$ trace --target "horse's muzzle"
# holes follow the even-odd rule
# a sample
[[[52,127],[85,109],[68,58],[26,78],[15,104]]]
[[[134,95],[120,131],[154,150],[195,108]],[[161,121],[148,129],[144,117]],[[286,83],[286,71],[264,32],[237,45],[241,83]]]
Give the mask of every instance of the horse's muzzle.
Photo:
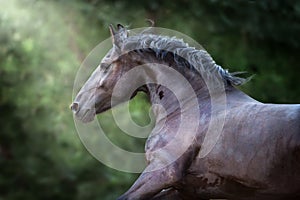
[[[75,102],[73,102],[70,106],[70,108],[73,112],[75,114],[79,109],[79,104]]]

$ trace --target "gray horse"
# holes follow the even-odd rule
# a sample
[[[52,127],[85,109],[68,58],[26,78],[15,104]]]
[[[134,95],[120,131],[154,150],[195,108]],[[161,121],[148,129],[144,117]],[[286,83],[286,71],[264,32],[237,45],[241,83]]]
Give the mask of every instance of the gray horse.
[[[94,119],[95,115],[101,113],[126,99],[111,103],[113,96],[113,89],[121,77],[135,67],[143,65],[148,67],[144,68],[141,73],[130,81],[137,79],[146,82],[130,95],[131,99],[139,91],[145,92],[153,105],[159,105],[154,111],[156,119],[156,125],[147,140],[145,149],[146,153],[147,167],[129,190],[117,199],[122,200],[167,199],[213,199],[217,198],[230,199],[300,199],[300,105],[286,105],[266,104],[256,101],[239,90],[235,86],[243,84],[247,80],[238,77],[217,65],[206,51],[190,47],[181,40],[159,35],[143,33],[129,36],[127,30],[122,25],[118,25],[116,30],[110,26],[113,42],[113,47],[104,58],[101,63],[78,93],[71,106],[76,117],[84,122],[88,122]],[[167,74],[167,68],[175,70],[190,84],[192,91],[174,81],[175,91],[170,90],[167,85],[155,84],[159,77],[166,79],[173,79]],[[177,133],[183,120],[190,124],[184,126],[184,131]],[[206,135],[212,129],[213,138]],[[168,67],[154,67],[161,64]],[[196,102],[191,98],[196,95]],[[124,96],[129,94],[119,94]],[[214,130],[218,130],[215,135]],[[170,142],[174,144],[168,146]],[[186,119],[181,118],[185,115]]]

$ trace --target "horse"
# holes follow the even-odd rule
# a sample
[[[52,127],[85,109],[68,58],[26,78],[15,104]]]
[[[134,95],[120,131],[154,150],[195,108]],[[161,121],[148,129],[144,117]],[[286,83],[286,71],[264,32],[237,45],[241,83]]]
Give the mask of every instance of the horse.
[[[71,109],[76,117],[83,122],[93,121],[95,115],[101,113],[120,103],[134,97],[139,92],[145,92],[154,108],[156,123],[146,142],[145,149],[147,167],[128,191],[117,200],[176,199],[247,199],[263,200],[270,199],[300,199],[300,104],[266,104],[253,99],[236,87],[243,84],[249,80],[228,71],[217,65],[207,51],[191,47],[181,39],[167,36],[144,32],[134,35],[129,35],[129,31],[119,23],[115,29],[111,24],[109,28],[112,38],[113,46],[80,90],[71,105]],[[111,103],[114,96],[113,89],[121,78],[129,71],[142,65],[139,75],[129,77],[131,82],[137,82],[144,83],[129,94],[118,93],[118,101]],[[173,70],[171,74],[180,74],[191,87],[184,86],[184,81],[178,84],[179,80],[169,75],[169,70]],[[164,84],[155,84],[159,80],[172,80],[170,88]],[[126,84],[123,88],[125,93],[130,85]],[[212,135],[206,136],[211,129]],[[130,98],[122,98],[129,95]]]

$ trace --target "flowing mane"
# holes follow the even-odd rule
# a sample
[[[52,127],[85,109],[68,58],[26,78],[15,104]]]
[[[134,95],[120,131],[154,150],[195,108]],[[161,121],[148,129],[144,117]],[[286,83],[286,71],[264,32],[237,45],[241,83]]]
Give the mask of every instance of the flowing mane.
[[[153,52],[157,58],[163,60],[169,52],[172,56],[172,57],[177,64],[194,70],[201,74],[201,76],[207,76],[207,74],[214,75],[214,76],[219,75],[223,80],[225,84],[230,84],[236,86],[241,85],[248,81],[251,78],[243,78],[234,76],[241,73],[239,72],[229,73],[228,70],[222,68],[221,66],[217,65],[213,59],[208,52],[203,49],[199,50],[194,47],[191,47],[181,39],[175,37],[171,37],[151,34],[139,34],[128,37],[123,43],[124,50],[129,50],[133,49],[141,54],[145,51],[149,52]]]

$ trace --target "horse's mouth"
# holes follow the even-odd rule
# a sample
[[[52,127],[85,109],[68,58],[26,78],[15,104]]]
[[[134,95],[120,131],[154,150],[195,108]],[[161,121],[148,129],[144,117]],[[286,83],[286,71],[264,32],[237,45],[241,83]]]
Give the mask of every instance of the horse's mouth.
[[[76,115],[76,118],[80,120],[81,122],[86,123],[93,121],[95,118],[96,114],[99,114],[104,112],[108,110],[109,108],[110,107],[105,108],[103,107],[100,109],[95,110],[97,111],[93,110],[89,110],[89,109],[85,111],[85,113],[80,116]]]
[[[104,112],[110,109],[110,108],[108,105],[107,107],[103,106],[99,106],[99,107],[95,109],[96,108],[92,109],[87,109],[82,112],[83,114],[76,113],[75,117],[84,123],[87,123],[93,121],[96,115]]]
[[[83,114],[79,115],[79,113],[78,113],[75,115],[77,119],[79,119],[81,122],[86,123],[90,122],[94,120],[96,114],[95,111],[96,110],[86,109]]]

